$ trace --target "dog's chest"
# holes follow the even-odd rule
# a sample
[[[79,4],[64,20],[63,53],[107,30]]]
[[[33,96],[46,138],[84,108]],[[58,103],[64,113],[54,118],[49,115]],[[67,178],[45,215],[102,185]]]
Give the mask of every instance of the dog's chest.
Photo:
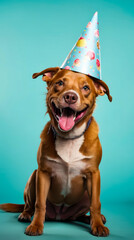
[[[56,150],[58,154],[62,160],[69,164],[71,164],[77,161],[79,162],[77,164],[79,165],[81,160],[85,157],[84,156],[80,151],[80,147],[82,146],[84,140],[84,136],[82,136],[80,137],[72,140],[68,140],[58,137],[56,138],[55,145]]]
[[[77,176],[85,177],[85,176],[82,172],[86,167],[86,163],[83,161],[82,161],[85,157],[79,150],[82,145],[84,140],[84,136],[81,136],[80,138],[73,140],[66,140],[59,137],[56,138],[55,144],[55,148],[59,157],[55,159],[49,158],[49,166],[51,166],[53,175],[53,177],[57,177],[58,178],[60,183],[62,186],[62,190],[61,194],[65,196],[71,191],[72,179],[73,179]]]

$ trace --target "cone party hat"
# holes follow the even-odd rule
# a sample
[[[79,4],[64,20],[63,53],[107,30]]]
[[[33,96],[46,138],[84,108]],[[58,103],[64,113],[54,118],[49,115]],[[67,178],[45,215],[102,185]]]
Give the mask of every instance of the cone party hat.
[[[101,75],[100,58],[100,52],[99,33],[98,13],[99,12],[96,12],[93,17],[91,21],[88,23],[81,36],[63,63],[61,67],[62,69],[66,69],[85,74],[93,77],[99,79],[101,79]]]

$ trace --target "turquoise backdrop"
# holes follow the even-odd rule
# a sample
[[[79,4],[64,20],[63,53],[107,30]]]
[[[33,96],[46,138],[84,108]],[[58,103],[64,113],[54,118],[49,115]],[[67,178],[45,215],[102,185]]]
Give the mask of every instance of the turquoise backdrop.
[[[113,103],[109,102],[106,96],[97,98],[97,106],[94,115],[99,125],[100,131],[100,138],[103,149],[103,156],[100,168],[101,172],[101,195],[102,207],[109,203],[114,204],[125,204],[134,207],[134,122],[134,102],[133,98],[134,88],[134,2],[130,0],[116,0],[112,1],[100,0],[67,0],[69,1],[53,0],[48,1],[38,0],[9,1],[0,0],[0,203],[6,202],[23,203],[23,193],[26,182],[33,171],[37,167],[36,158],[37,151],[40,141],[40,134],[44,126],[49,119],[48,115],[45,115],[46,109],[45,101],[46,91],[46,86],[40,78],[33,80],[32,74],[49,67],[60,66],[79,37],[87,23],[89,22],[95,12],[98,11],[99,15],[100,43],[101,49],[102,78],[107,84],[113,97]],[[10,222],[12,218],[10,214]]]

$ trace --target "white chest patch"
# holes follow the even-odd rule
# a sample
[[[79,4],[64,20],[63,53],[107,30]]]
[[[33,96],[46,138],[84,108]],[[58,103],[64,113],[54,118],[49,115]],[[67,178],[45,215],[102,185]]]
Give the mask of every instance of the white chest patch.
[[[57,136],[55,144],[56,150],[58,154],[63,160],[64,161],[68,163],[72,163],[78,161],[79,161],[85,158],[85,156],[79,151],[81,146],[82,146],[84,140],[84,136],[82,134],[82,136],[73,140],[68,140],[61,138]]]
[[[84,140],[84,136],[82,136],[76,139],[72,140],[67,140],[58,136],[56,137],[55,146],[56,150],[58,155],[59,155],[59,158],[55,159],[49,158],[48,156],[49,164],[51,167],[53,172],[53,176],[57,176],[62,185],[62,190],[61,194],[65,196],[70,192],[71,188],[71,182],[74,177],[80,175],[84,177],[81,172],[86,166],[86,163],[82,161],[85,157],[87,158],[91,158],[92,156],[85,156],[79,151],[81,146],[82,146]]]

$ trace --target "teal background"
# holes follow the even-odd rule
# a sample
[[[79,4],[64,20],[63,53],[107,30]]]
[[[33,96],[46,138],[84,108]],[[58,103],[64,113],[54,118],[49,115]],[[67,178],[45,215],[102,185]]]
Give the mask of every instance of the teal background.
[[[32,80],[31,75],[48,67],[60,66],[81,34],[84,28],[97,10],[99,14],[99,22],[101,51],[102,77],[109,87],[113,98],[113,103],[109,102],[106,96],[97,98],[97,106],[94,115],[99,125],[100,131],[100,138],[103,149],[103,158],[100,166],[101,174],[101,195],[102,209],[108,216],[109,221],[107,225],[112,228],[111,238],[124,239],[131,239],[133,232],[132,224],[134,213],[134,152],[133,148],[134,142],[134,123],[133,125],[134,113],[133,107],[134,79],[134,2],[129,0],[116,0],[112,1],[100,0],[77,0],[64,2],[60,0],[46,1],[41,0],[31,1],[4,1],[0,0],[0,203],[6,202],[23,203],[23,193],[26,182],[33,171],[37,167],[36,158],[37,151],[40,141],[40,134],[49,117],[45,115],[46,109],[45,101],[46,91],[46,85],[40,79]],[[11,222],[13,227],[11,232],[10,239],[14,237],[15,228],[20,227],[18,234],[24,230],[26,224],[17,223],[16,215],[11,214],[1,213],[0,218],[2,222],[0,236],[4,237],[8,235],[5,225]],[[66,224],[64,240],[66,237],[66,229],[71,230]],[[61,232],[61,236],[57,235],[57,239],[64,239]],[[51,231],[57,229],[56,225],[52,226]],[[47,228],[51,227],[51,223],[46,223]],[[75,226],[72,231],[77,232],[77,226]],[[55,237],[48,234],[50,240]],[[84,236],[84,229],[79,236]],[[59,225],[64,229],[64,224]],[[70,233],[70,238],[75,235]],[[115,229],[117,225],[121,227]]]

